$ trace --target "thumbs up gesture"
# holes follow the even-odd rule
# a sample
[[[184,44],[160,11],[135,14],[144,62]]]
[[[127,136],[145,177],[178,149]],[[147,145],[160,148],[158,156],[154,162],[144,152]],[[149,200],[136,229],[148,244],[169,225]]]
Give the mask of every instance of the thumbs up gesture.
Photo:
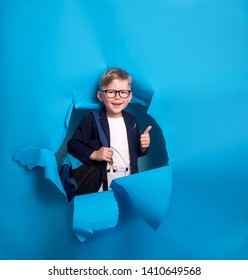
[[[150,145],[150,135],[149,133],[152,128],[152,126],[148,126],[140,137],[140,141],[142,152],[144,152]]]

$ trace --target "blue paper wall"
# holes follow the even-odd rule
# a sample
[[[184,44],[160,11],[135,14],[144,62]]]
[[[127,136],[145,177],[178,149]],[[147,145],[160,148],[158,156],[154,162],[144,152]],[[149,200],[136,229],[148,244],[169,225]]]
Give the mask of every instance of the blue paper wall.
[[[197,1],[193,0],[141,1],[52,1],[6,1],[1,1],[2,26],[1,31],[1,128],[0,209],[0,257],[6,259],[248,259],[248,132],[247,128],[248,110],[248,24],[248,6],[246,1],[236,0]],[[139,89],[143,88],[144,96],[137,94],[137,98],[149,105],[152,98],[148,111],[156,121],[164,133],[173,173],[173,182],[170,204],[163,221],[156,232],[131,208],[121,213],[117,226],[96,234],[82,244],[72,232],[72,213],[64,196],[50,181],[44,179],[44,169],[36,168],[31,171],[18,165],[13,159],[14,154],[22,148],[29,146],[48,149],[57,152],[65,135],[64,122],[75,89],[79,88],[94,95],[97,79],[106,68],[112,66],[124,67],[132,74]],[[157,136],[155,132],[152,137],[154,143]]]

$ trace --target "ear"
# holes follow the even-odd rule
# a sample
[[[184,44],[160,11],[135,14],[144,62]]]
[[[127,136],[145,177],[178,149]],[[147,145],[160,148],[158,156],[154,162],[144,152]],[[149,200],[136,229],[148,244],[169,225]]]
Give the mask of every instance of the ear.
[[[132,92],[130,92],[129,99],[129,103],[131,101],[132,97]]]
[[[103,102],[102,94],[99,90],[97,93],[97,97],[100,102]]]

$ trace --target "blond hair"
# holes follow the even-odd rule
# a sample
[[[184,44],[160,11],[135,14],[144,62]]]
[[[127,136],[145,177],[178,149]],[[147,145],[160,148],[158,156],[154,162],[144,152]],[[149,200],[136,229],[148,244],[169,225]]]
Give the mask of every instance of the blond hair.
[[[110,68],[103,74],[99,81],[99,86],[101,90],[103,87],[107,87],[114,79],[123,80],[128,80],[129,85],[131,85],[132,81],[132,77],[124,70],[119,68]]]

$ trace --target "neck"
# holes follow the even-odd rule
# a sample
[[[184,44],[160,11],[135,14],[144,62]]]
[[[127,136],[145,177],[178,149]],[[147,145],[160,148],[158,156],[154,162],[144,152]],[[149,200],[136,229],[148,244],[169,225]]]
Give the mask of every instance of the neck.
[[[120,113],[116,114],[111,114],[107,113],[107,117],[110,118],[122,118],[122,113],[118,114]]]

